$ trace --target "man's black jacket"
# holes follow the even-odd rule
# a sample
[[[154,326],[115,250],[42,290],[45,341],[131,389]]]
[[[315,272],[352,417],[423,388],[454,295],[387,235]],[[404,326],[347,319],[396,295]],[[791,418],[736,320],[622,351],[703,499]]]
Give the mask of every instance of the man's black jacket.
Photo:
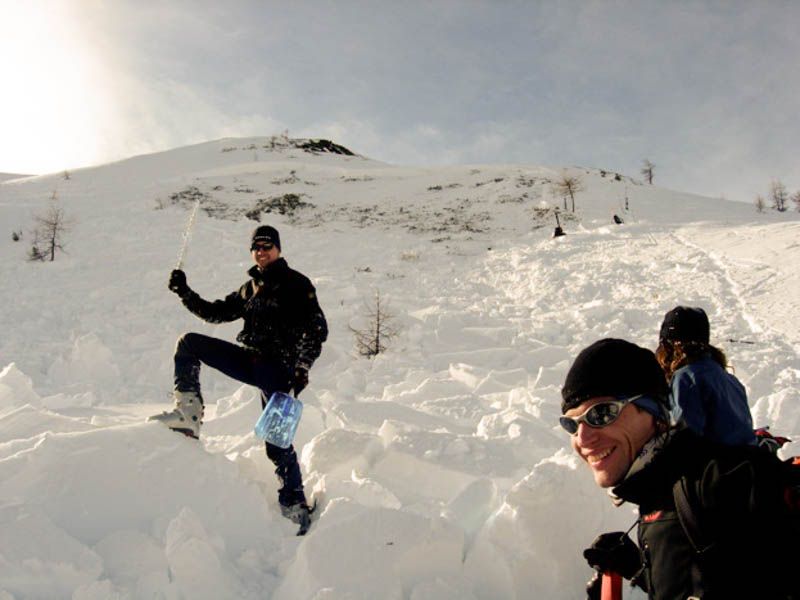
[[[759,598],[781,599],[796,598],[785,586],[796,589],[799,580],[789,558],[796,555],[800,542],[787,528],[787,510],[784,502],[781,472],[786,467],[774,454],[754,446],[723,446],[704,440],[685,428],[674,432],[664,446],[644,468],[630,475],[612,490],[616,496],[639,506],[638,540],[644,567],[638,583],[648,590],[651,600],[681,600],[694,596],[705,600]],[[676,508],[674,489],[677,483],[687,492],[702,539],[699,549],[692,543],[683,524]]]
[[[212,302],[207,301],[191,290],[182,297],[183,304],[193,313],[204,320],[213,323],[229,322],[240,318],[244,319],[244,327],[236,338],[242,345],[268,357],[277,359],[292,373],[296,367],[309,368],[320,354],[322,343],[327,339],[328,331],[327,322],[317,300],[315,288],[308,278],[289,267],[285,259],[279,258],[261,271],[255,265],[247,272],[252,279],[223,299]]]

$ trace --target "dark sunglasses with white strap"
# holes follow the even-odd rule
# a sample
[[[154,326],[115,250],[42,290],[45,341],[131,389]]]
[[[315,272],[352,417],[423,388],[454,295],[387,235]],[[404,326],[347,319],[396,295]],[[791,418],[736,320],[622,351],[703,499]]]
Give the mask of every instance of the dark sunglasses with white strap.
[[[589,426],[595,428],[601,428],[609,425],[616,421],[621,413],[625,405],[643,397],[643,393],[635,396],[605,401],[593,405],[580,415],[574,417],[564,416],[560,417],[559,422],[563,429],[571,435],[577,434],[580,423],[584,423]]]
[[[270,251],[275,247],[273,243],[265,242],[254,242],[251,246],[251,252],[264,251]]]

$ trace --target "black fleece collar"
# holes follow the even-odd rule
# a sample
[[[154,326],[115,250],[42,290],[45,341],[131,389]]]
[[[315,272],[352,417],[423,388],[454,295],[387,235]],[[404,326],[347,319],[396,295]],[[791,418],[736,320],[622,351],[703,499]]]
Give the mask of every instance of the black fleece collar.
[[[288,272],[289,268],[288,264],[284,258],[282,256],[268,265],[262,272],[257,265],[253,265],[248,271],[248,275],[259,285],[263,285],[266,281],[278,279],[283,275]]]
[[[651,498],[659,490],[670,491],[674,482],[683,474],[708,455],[708,445],[688,428],[678,427],[666,432],[666,439],[655,444],[659,449],[651,448],[652,456],[641,468],[631,470],[623,481],[612,489],[610,493],[611,497],[639,505],[647,498]]]

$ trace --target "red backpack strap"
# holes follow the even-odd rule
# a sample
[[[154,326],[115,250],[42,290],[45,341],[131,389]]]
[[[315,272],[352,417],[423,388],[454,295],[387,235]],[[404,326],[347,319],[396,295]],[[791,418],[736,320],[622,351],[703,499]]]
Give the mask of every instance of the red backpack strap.
[[[784,501],[790,512],[800,516],[800,456],[794,456],[783,462],[787,465],[787,483],[784,489]]]

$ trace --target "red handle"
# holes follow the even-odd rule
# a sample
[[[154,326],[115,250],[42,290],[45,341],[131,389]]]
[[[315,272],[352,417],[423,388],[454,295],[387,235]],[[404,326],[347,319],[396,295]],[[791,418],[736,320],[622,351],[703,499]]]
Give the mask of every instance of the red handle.
[[[601,600],[622,600],[622,576],[616,573],[607,572],[602,574]]]

